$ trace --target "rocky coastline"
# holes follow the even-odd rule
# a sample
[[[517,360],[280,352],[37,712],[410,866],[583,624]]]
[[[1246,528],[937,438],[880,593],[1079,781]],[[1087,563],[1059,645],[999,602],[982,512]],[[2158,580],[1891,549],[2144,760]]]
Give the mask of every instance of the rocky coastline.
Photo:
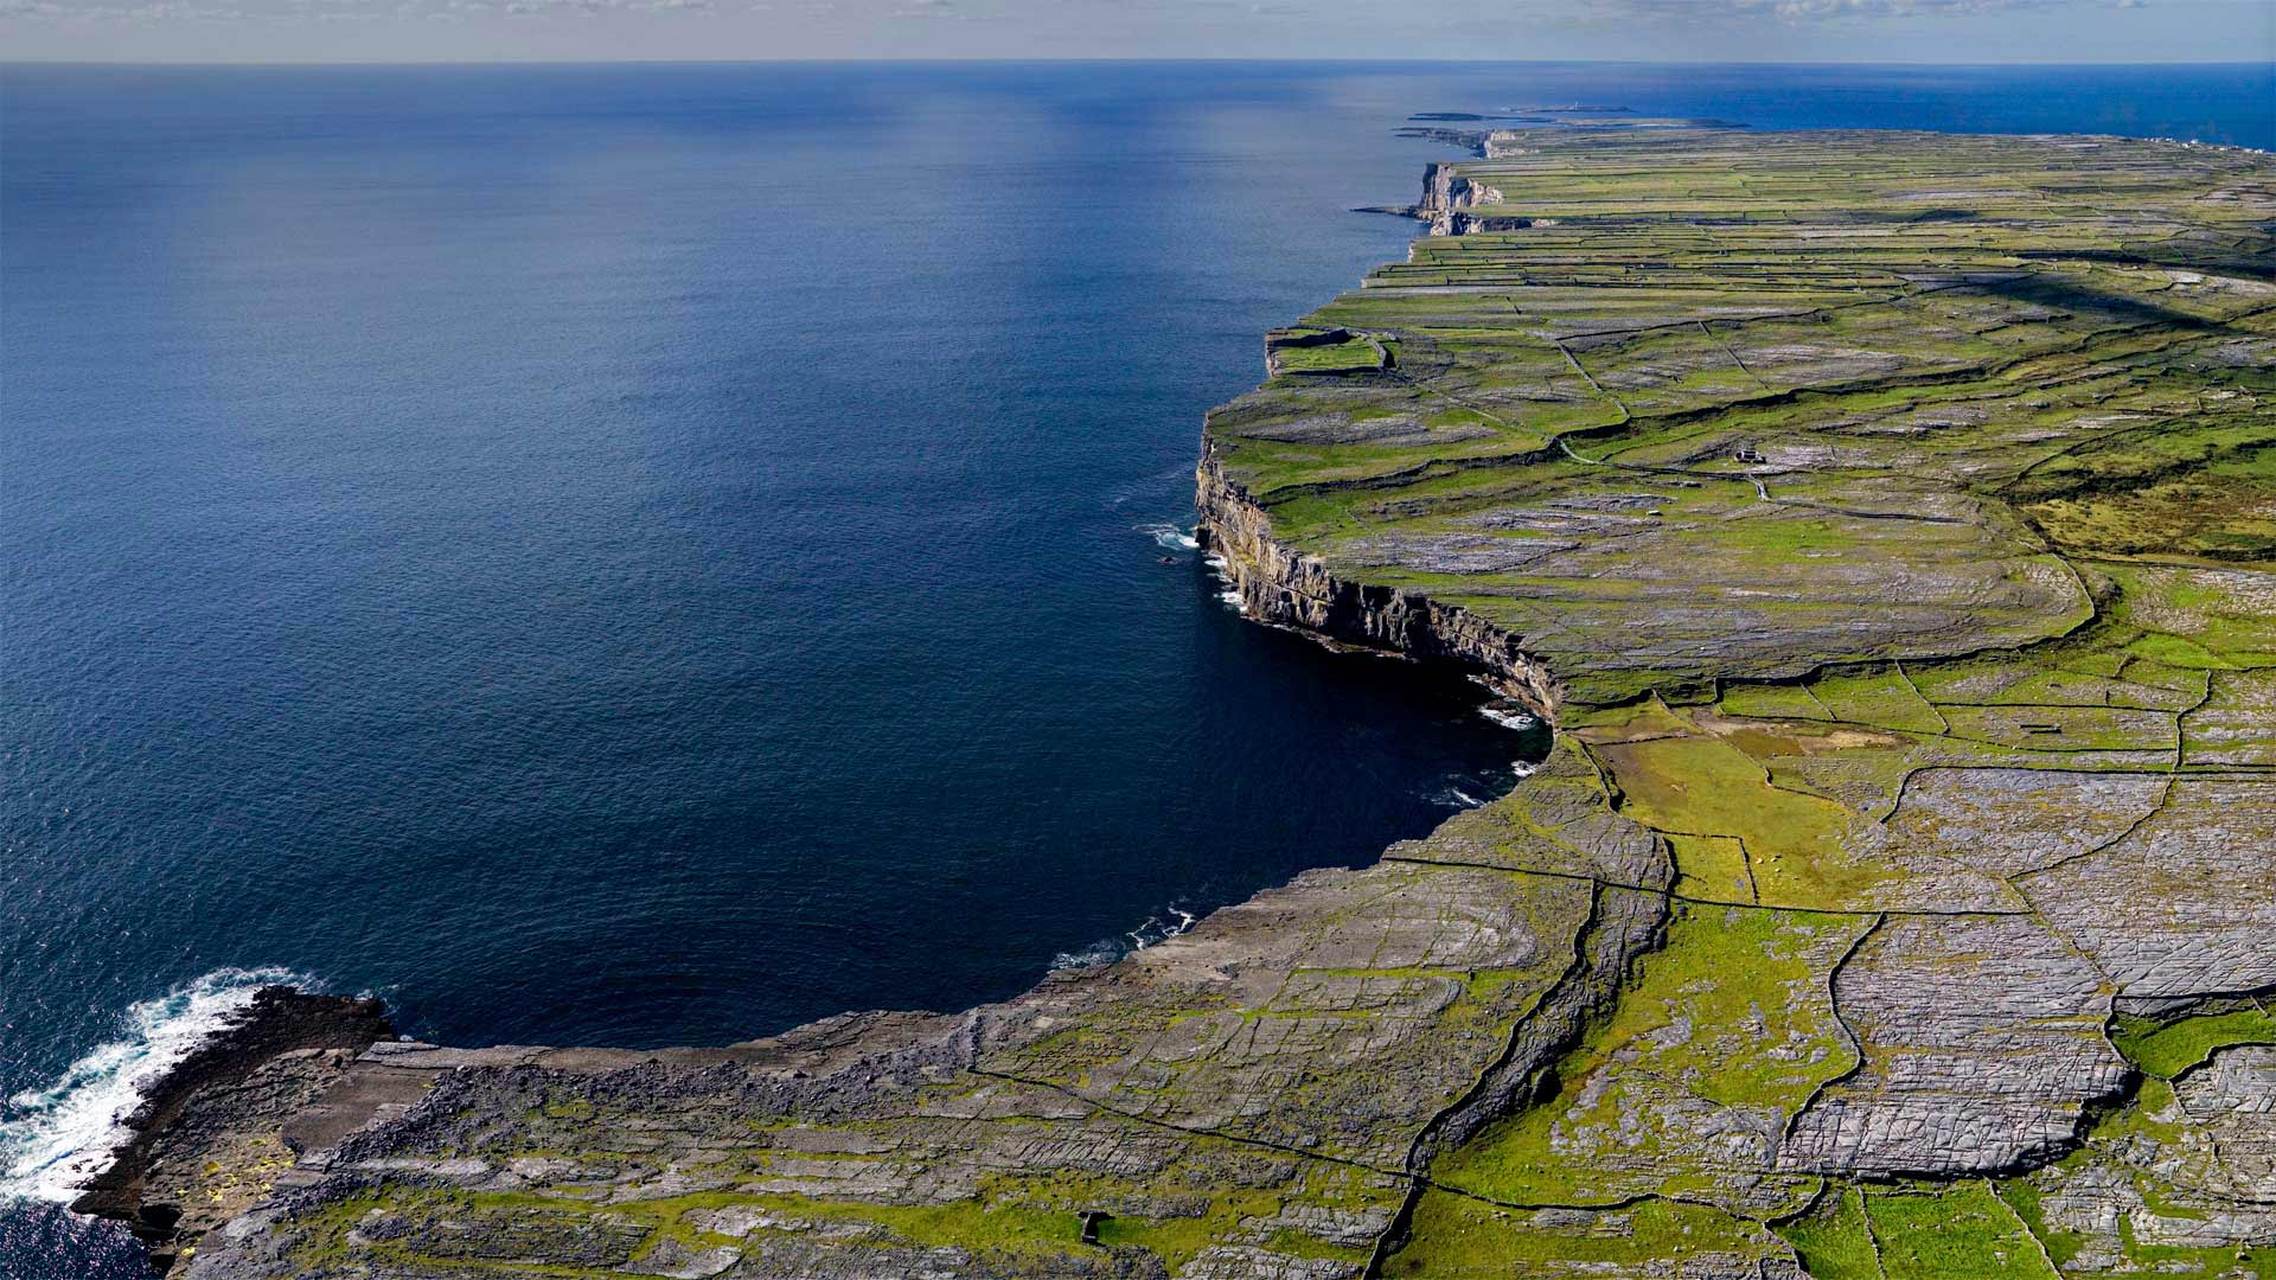
[[[1515,637],[1461,609],[1422,595],[1340,579],[1317,560],[1293,552],[1273,539],[1269,517],[1222,472],[1207,441],[1196,473],[1198,523],[1195,534],[1203,549],[1221,559],[1221,570],[1246,616],[1360,647],[1385,651],[1413,659],[1448,663],[1472,673],[1496,693],[1544,720],[1554,721],[1560,700],[1558,684],[1547,668],[1524,653]]]
[[[311,1108],[334,1089],[357,1057],[396,1032],[376,999],[312,994],[278,984],[261,989],[226,1025],[152,1084],[126,1123],[131,1135],[71,1206],[73,1212],[122,1222],[149,1248],[154,1264],[162,1271],[173,1266],[177,1240],[192,1241],[265,1197],[278,1173],[314,1141],[330,1145],[311,1131]]]
[[[855,1014],[710,1050],[450,1049],[392,1041],[376,1009],[274,996],[275,1021],[154,1096],[134,1146],[82,1206],[174,1232],[192,1280],[478,1276],[1107,1276],[1345,1280],[1365,1276],[1782,1278],[2264,1276],[2276,1248],[2276,736],[2276,167],[2259,154],[2124,139],[1554,128],[1491,131],[1479,159],[1432,166],[1418,212],[1435,233],[1291,330],[1261,387],[1211,414],[1197,471],[1198,536],[1252,620],[1463,668],[1560,729],[1550,757],[1512,792],[1359,869],[1313,871],[1114,964],[1056,974],[1015,999],[955,1014]]]

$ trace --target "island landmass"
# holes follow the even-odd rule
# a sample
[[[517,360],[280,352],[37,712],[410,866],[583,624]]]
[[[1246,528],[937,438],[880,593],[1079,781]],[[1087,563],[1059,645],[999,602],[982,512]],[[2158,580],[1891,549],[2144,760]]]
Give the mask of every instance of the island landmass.
[[[241,1059],[178,1087],[91,1207],[134,1220],[196,1280],[296,1277],[1071,1277],[1641,1276],[1832,1280],[2276,1275],[2276,497],[2276,160],[2242,149],[2106,137],[1740,131],[1674,126],[1483,131],[1475,158],[1430,167],[1410,256],[1266,340],[1267,381],[1209,416],[1197,475],[1201,539],[1252,619],[1462,669],[1558,731],[1548,758],[1508,793],[1357,869],[1314,870],[1111,964],[1053,973],[1021,997],[954,1014],[854,1013],[739,1046],[659,1051],[423,1046],[333,1011],[371,1039]]]

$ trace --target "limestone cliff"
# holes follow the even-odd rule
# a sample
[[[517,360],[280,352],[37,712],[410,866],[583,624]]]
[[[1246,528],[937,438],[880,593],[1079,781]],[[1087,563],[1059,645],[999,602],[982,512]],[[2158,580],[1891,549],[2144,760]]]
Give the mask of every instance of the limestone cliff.
[[[1477,231],[1516,230],[1530,225],[1530,218],[1517,214],[1486,215],[1475,212],[1480,206],[1499,205],[1505,198],[1499,189],[1466,175],[1458,164],[1434,163],[1427,167],[1421,203],[1416,206],[1416,215],[1429,223],[1431,234],[1440,236],[1466,234]]]
[[[1482,676],[1495,691],[1545,718],[1553,718],[1559,701],[1555,680],[1545,668],[1524,654],[1519,639],[1461,609],[1391,587],[1367,585],[1337,577],[1317,560],[1292,552],[1273,539],[1269,518],[1223,473],[1206,439],[1197,473],[1198,538],[1204,548],[1222,560],[1222,569],[1245,614],[1261,622],[1292,627],[1344,642],[1467,667]]]
[[[559,1276],[1817,1277],[2265,1275],[2276,1230],[2276,773],[2276,167],[2258,153],[2114,139],[1553,129],[1496,133],[1483,159],[1433,169],[1425,197],[1443,231],[1304,321],[1263,386],[1211,414],[1197,476],[1202,535],[1253,619],[1464,666],[1560,726],[1551,757],[1511,793],[1360,869],[1311,872],[1113,965],[1053,975],[1019,998],[954,1015],[849,1015],[744,1046],[654,1053],[375,1044],[311,1105],[332,1118],[255,1206],[197,1242],[192,1278]]]

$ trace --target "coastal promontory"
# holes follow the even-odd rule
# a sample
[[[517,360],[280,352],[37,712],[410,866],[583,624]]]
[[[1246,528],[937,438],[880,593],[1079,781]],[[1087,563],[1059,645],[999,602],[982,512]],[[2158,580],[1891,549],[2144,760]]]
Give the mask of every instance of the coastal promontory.
[[[854,1013],[745,1045],[664,1051],[439,1047],[371,1037],[182,1084],[153,1129],[191,1127],[199,1159],[123,1180],[171,1198],[112,1205],[179,1249],[191,1280],[321,1277],[1438,1277],[2267,1277],[2276,1253],[2276,527],[2276,160],[2255,151],[2103,137],[1744,131],[1633,124],[1503,128],[1426,177],[1412,252],[1268,339],[1267,381],[1211,415],[1201,448],[1199,533],[1250,618],[1462,669],[1558,731],[1550,756],[1511,791],[1356,870],[1314,870],[1115,963],[1054,973],[1021,997],[957,1013]]]

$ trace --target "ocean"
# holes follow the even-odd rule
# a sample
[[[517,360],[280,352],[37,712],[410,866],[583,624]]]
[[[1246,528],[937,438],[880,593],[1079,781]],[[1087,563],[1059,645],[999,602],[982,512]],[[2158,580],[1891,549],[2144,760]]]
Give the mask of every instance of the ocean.
[[[1442,145],[1392,135],[1410,114],[1582,103],[1772,126],[2106,131],[2276,147],[2270,67],[1960,68],[1114,63],[471,67],[0,69],[0,1201],[0,1273],[135,1274],[132,1252],[54,1211],[146,1076],[267,980],[385,995],[407,1034],[456,1043],[723,1044],[854,1007],[954,1008],[1015,993],[1055,965],[1097,963],[1308,867],[1355,864],[1504,788],[1544,739],[1487,721],[1463,681],[1245,624],[1185,538],[1201,414],[1261,377],[1260,338],[1401,253],[1414,225],[1350,208],[1409,201]]]

